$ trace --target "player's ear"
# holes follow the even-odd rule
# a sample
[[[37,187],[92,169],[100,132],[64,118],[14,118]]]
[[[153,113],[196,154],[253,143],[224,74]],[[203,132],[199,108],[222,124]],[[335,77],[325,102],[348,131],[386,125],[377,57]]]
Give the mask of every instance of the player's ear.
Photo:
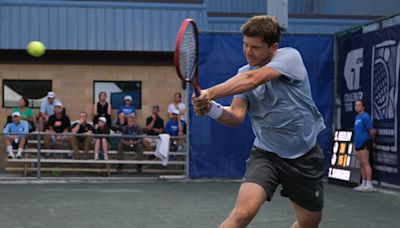
[[[278,48],[278,44],[276,41],[272,46],[271,44],[271,48],[273,52],[276,52]]]

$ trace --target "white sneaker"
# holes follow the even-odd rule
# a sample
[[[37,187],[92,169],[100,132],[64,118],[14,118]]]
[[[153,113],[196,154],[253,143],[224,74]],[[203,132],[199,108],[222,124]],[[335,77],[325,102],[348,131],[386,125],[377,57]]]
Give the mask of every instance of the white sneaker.
[[[97,152],[94,157],[94,160],[99,160],[99,156]]]
[[[352,189],[356,191],[361,191],[366,187],[364,185],[360,185],[354,188]]]
[[[371,192],[376,191],[376,187],[375,189],[372,185],[368,186],[363,186],[365,187],[360,190],[366,192]]]
[[[104,154],[104,160],[109,160],[108,154]]]

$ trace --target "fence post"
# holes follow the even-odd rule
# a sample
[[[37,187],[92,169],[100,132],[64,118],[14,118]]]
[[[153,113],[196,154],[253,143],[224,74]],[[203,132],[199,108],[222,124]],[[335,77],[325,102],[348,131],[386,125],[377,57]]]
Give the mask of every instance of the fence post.
[[[40,179],[41,179],[41,133],[39,132],[37,136],[37,178]]]

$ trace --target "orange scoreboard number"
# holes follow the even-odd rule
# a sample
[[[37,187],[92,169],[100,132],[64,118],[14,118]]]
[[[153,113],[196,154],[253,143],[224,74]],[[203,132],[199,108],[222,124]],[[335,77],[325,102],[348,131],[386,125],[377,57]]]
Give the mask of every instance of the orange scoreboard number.
[[[360,175],[359,164],[357,160],[357,156],[353,144],[353,130],[335,130],[332,149],[331,153],[330,166],[328,172],[328,177],[331,183],[332,182],[342,183],[350,185],[355,185],[359,183],[360,179]]]

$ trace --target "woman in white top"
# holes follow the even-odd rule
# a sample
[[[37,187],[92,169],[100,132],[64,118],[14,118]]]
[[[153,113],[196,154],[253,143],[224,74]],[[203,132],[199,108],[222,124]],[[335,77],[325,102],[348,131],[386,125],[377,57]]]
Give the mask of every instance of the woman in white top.
[[[175,109],[179,110],[180,112],[181,120],[185,120],[185,116],[186,108],[185,104],[181,101],[182,96],[181,93],[178,92],[174,94],[174,97],[173,102],[168,105],[168,114],[171,119],[173,116],[172,114]]]

